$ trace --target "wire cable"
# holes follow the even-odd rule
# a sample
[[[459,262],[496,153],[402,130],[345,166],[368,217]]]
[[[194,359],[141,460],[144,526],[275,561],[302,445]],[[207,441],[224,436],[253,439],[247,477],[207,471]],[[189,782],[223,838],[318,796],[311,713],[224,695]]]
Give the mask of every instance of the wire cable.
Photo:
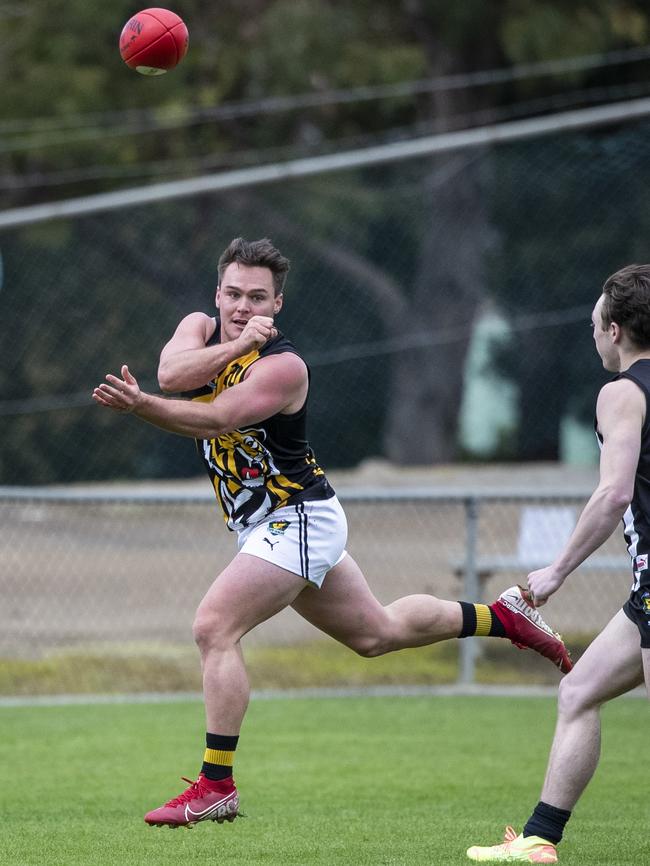
[[[56,132],[74,131],[79,133],[80,139],[53,138],[57,144],[73,140],[89,140],[100,135],[141,132],[147,132],[194,125],[211,121],[255,117],[316,107],[389,99],[397,99],[430,93],[487,86],[538,77],[555,76],[642,61],[650,59],[650,44],[639,47],[598,54],[520,64],[509,67],[380,85],[369,85],[227,103],[218,106],[171,109],[161,106],[158,110],[98,112],[28,120],[20,119],[0,122],[0,134],[8,135],[45,133],[51,135]],[[42,145],[29,145],[29,139],[18,139],[15,149]]]
[[[307,156],[317,156],[354,147],[370,147],[384,143],[410,139],[458,128],[470,129],[488,122],[497,123],[517,118],[528,117],[559,109],[567,109],[577,105],[595,104],[607,100],[633,99],[650,93],[650,81],[632,84],[584,89],[519,102],[509,105],[450,116],[441,122],[434,119],[407,126],[389,128],[379,133],[363,134],[321,141],[318,146],[311,144],[300,144],[233,152],[215,152],[201,156],[189,156],[167,160],[151,160],[140,163],[120,165],[113,163],[25,174],[0,174],[0,189],[10,191],[61,186],[83,182],[127,178],[161,178],[194,176],[198,172],[263,164],[272,160],[289,160]]]
[[[424,331],[360,344],[356,343],[321,352],[305,352],[305,359],[311,367],[324,367],[366,358],[375,358],[413,350],[434,348],[467,339],[473,329],[473,324],[467,324],[436,331]],[[94,407],[88,390],[67,394],[0,401],[0,417],[29,415],[36,413]],[[527,331],[589,320],[593,305],[582,305],[570,308],[518,315],[507,320],[508,334],[522,333]],[[144,390],[157,391],[157,385],[152,381],[141,383]]]

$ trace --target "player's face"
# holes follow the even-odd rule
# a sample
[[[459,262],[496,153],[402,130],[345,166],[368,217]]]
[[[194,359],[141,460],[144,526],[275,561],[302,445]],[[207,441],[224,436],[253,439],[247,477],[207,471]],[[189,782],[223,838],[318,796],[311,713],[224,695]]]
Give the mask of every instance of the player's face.
[[[619,355],[612,337],[612,327],[604,328],[602,318],[601,311],[605,296],[601,296],[596,304],[592,313],[592,323],[593,335],[596,349],[603,363],[604,368],[611,372],[618,372],[620,367],[620,362]]]
[[[240,335],[250,318],[257,316],[273,317],[282,307],[282,295],[275,296],[272,271],[264,267],[250,267],[233,263],[226,268],[216,295],[216,304],[219,310],[221,321],[221,340],[226,341],[235,339]]]

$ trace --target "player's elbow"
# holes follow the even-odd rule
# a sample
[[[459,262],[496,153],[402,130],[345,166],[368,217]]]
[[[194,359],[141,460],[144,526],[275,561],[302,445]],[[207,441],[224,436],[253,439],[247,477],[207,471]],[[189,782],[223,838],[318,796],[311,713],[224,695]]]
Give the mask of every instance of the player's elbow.
[[[179,393],[182,389],[179,384],[169,370],[165,366],[161,364],[158,369],[157,377],[158,379],[158,384],[161,391],[168,394]]]
[[[623,483],[609,485],[600,492],[608,508],[613,512],[622,515],[627,509],[633,497],[633,487]]]
[[[201,430],[197,433],[197,437],[203,439],[213,439],[225,434],[229,434],[237,427],[234,423],[229,423],[225,420],[215,415],[214,417],[204,419],[204,425]]]

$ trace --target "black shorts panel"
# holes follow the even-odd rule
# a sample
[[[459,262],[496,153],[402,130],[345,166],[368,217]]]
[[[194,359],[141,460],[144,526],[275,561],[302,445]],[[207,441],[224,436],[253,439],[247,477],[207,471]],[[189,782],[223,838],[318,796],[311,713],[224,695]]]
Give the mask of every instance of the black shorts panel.
[[[647,587],[641,587],[633,592],[623,606],[623,611],[633,623],[635,623],[640,633],[640,646],[643,648],[650,648],[650,589]]]

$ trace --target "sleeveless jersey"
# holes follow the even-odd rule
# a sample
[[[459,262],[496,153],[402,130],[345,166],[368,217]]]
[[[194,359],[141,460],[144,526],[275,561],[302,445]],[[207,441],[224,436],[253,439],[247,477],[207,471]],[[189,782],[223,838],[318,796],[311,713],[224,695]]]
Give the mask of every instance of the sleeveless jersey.
[[[208,439],[196,439],[197,449],[209,475],[229,529],[238,531],[262,520],[277,508],[302,501],[331,498],[334,492],[316,461],[306,436],[306,399],[302,409],[292,414],[278,413],[260,422]],[[210,403],[223,391],[242,382],[248,370],[258,359],[287,351],[301,357],[291,342],[279,333],[262,347],[232,361],[208,385],[184,394],[191,399]],[[215,332],[206,345],[220,343],[220,322],[217,316]]]
[[[636,471],[633,498],[623,517],[624,533],[634,572],[633,590],[638,589],[640,585],[650,585],[650,417],[650,360],[643,359],[634,363],[629,369],[614,376],[612,380],[629,379],[637,384],[644,393],[646,402],[646,413],[641,435],[641,445],[639,459]],[[602,443],[602,438],[597,430],[599,442]]]

